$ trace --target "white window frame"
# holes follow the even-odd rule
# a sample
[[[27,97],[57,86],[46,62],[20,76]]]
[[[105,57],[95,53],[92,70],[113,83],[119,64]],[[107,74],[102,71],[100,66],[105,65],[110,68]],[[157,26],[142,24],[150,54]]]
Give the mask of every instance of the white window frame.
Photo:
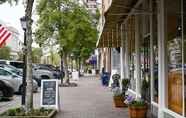
[[[159,55],[158,60],[159,58],[158,66],[159,64],[158,71],[158,75],[161,80],[159,78],[159,103],[158,108],[159,106],[158,114],[158,118],[164,118],[164,113],[166,113],[176,118],[186,118],[184,117],[185,113],[185,100],[184,93],[185,95],[184,84],[184,65],[183,67],[184,61],[184,56],[183,58],[184,51],[183,49],[184,43],[182,42],[182,82],[183,102],[183,106],[182,111],[183,111],[182,115],[179,114],[169,109],[168,110],[167,103],[167,86],[168,84],[167,80],[168,72],[166,66],[167,65],[166,61],[165,46],[166,46],[165,41],[166,38],[165,33],[165,25],[164,27],[165,21],[165,12],[164,7],[165,9],[164,0],[161,0],[159,3],[158,7],[160,10],[158,16],[158,44],[159,52],[158,50]],[[182,31],[182,40],[183,42],[184,37],[183,37],[184,35]],[[182,16],[182,27],[183,25],[183,14]],[[183,10],[183,4],[182,5],[182,12]],[[181,0],[182,2],[183,3],[183,0]]]

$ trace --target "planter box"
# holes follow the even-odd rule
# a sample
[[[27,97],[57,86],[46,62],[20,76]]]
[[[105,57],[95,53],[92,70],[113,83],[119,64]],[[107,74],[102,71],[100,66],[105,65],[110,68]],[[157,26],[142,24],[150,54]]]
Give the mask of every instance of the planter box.
[[[114,96],[113,98],[115,107],[127,107],[127,106],[124,102],[124,98],[121,96]]]
[[[129,106],[129,114],[130,118],[146,118],[147,116],[147,106],[141,107],[139,107]]]
[[[0,116],[2,118],[52,118],[56,115],[57,111],[58,110],[52,110],[50,114],[47,115],[49,116]]]

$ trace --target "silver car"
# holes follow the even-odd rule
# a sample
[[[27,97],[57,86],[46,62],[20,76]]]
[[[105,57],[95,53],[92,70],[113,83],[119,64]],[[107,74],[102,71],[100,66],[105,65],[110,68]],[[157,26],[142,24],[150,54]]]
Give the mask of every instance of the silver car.
[[[9,84],[14,90],[14,92],[17,92],[22,93],[23,86],[22,85],[22,76],[20,76],[9,70],[5,68],[0,67],[0,80],[2,80],[7,83],[9,83]],[[33,82],[33,91],[36,92],[37,92],[38,86],[36,81],[34,79]]]

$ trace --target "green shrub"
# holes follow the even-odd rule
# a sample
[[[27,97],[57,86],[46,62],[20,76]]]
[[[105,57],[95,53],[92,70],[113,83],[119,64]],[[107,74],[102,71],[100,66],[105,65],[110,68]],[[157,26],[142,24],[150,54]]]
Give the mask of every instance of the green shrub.
[[[33,109],[33,110],[29,112],[25,112],[23,108],[12,108],[14,109],[10,109],[5,112],[1,114],[0,115],[1,116],[45,116],[49,114],[52,110],[53,109],[47,109],[43,108],[37,109]]]
[[[136,100],[132,101],[129,105],[131,106],[138,107],[142,107],[146,105],[146,103],[144,101],[140,100]]]

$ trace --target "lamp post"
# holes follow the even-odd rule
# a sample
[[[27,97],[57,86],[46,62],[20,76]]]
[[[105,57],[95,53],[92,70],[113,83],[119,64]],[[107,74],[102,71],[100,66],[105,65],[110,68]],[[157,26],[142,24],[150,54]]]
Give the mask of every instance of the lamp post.
[[[21,90],[22,94],[22,102],[21,100],[22,105],[25,105],[25,101],[26,91],[26,67],[27,69],[26,60],[26,52],[27,54],[26,49],[27,44],[26,39],[26,17],[25,16],[21,18],[20,19],[21,24],[23,31],[24,29],[24,41],[23,56],[23,62],[24,64],[23,71],[22,86],[22,92]]]

